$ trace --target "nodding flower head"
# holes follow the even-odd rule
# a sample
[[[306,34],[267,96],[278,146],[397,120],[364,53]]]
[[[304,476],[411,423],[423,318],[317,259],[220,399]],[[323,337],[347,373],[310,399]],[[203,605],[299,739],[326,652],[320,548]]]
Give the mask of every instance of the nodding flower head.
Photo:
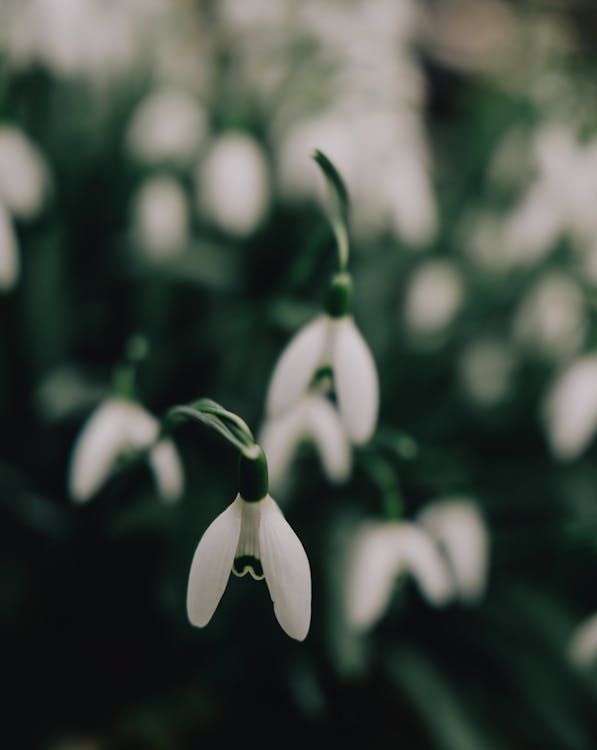
[[[367,630],[380,620],[390,602],[396,578],[402,574],[410,573],[416,581],[421,592],[432,606],[442,606],[449,601],[453,593],[453,585],[446,565],[435,543],[429,534],[415,523],[402,521],[364,522],[353,539],[346,583],[346,613],[349,624],[356,630]]]
[[[263,428],[260,441],[268,459],[270,482],[273,488],[281,486],[286,476],[295,451],[303,440],[312,441],[317,449],[324,471],[330,481],[334,483],[341,483],[348,479],[351,468],[351,452],[344,428],[337,410],[322,393],[311,392],[306,394],[293,406],[279,417],[268,419]]]
[[[204,627],[211,619],[224,592],[231,572],[240,577],[248,572],[255,579],[265,578],[279,624],[290,637],[300,641],[304,640],[309,630],[311,611],[311,580],[309,563],[304,548],[274,500],[267,493],[267,465],[262,451],[256,446],[255,459],[241,457],[240,472],[240,492],[232,504],[214,520],[202,536],[193,558],[189,576],[187,596],[187,610],[189,619],[193,625]],[[258,568],[256,561],[261,564],[262,572]]]
[[[69,474],[69,493],[74,500],[81,503],[88,501],[112,475],[117,468],[119,458],[128,454],[147,450],[147,459],[155,480],[160,498],[166,502],[176,501],[184,490],[184,476],[179,456],[173,442],[168,438],[159,439],[159,421],[139,404],[128,399],[117,397],[107,399],[93,412],[82,429],[76,441],[71,458]]]
[[[376,425],[379,401],[379,388],[376,367],[370,351],[349,312],[351,287],[348,274],[342,273],[335,276],[331,283],[326,313],[319,316],[299,331],[287,346],[278,360],[271,379],[267,401],[267,417],[278,417],[292,407],[308,390],[316,374],[323,368],[331,368],[341,419],[350,440],[356,444],[363,444],[371,437]]]

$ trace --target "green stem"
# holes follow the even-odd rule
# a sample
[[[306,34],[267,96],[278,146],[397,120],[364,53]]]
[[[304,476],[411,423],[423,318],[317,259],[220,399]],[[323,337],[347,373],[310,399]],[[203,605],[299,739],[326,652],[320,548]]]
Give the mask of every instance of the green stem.
[[[348,213],[349,202],[347,189],[339,173],[328,157],[317,149],[311,155],[322,171],[327,183],[331,197],[330,215],[329,219],[335,236],[337,248],[339,271],[343,272],[348,268],[349,252]]]

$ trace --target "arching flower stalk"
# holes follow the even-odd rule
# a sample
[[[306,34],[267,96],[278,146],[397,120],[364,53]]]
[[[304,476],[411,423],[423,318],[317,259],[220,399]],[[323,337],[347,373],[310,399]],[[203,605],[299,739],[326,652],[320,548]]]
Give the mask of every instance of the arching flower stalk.
[[[231,573],[241,577],[248,573],[256,580],[265,579],[274,607],[274,612],[280,625],[289,636],[300,641],[304,640],[309,630],[311,611],[311,580],[309,563],[303,546],[269,493],[267,458],[242,419],[206,398],[187,406],[174,407],[169,413],[166,420],[193,419],[213,428],[239,451],[239,491],[233,503],[211,523],[203,535],[196,549],[190,569],[187,593],[187,611],[190,622],[199,627],[205,627],[211,619],[224,592]]]
[[[348,199],[344,184],[331,162],[318,150],[313,157],[324,173],[332,199],[331,222],[336,240],[339,270],[331,279],[325,304],[325,311],[298,332],[283,351],[274,369],[269,386],[266,408],[266,434],[287,415],[296,410],[306,419],[305,406],[314,403],[308,400],[317,389],[317,381],[321,372],[330,372],[341,424],[349,441],[354,444],[363,444],[371,438],[376,426],[379,402],[379,389],[377,373],[373,357],[352,316],[352,279],[347,270],[349,251],[347,223]],[[328,430],[328,438],[323,438],[323,433],[306,428],[302,431],[318,439],[337,441],[336,430]],[[337,453],[337,447],[331,443],[324,448],[318,443],[326,467],[325,454]],[[344,470],[335,474],[349,475]]]

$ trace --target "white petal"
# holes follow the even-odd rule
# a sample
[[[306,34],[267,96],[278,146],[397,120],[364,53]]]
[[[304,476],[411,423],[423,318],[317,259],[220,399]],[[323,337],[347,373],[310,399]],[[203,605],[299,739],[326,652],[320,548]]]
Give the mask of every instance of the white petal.
[[[172,440],[168,439],[161,439],[149,453],[148,460],[158,487],[158,491],[162,499],[167,502],[173,502],[179,499],[184,490],[184,473],[178,452]]]
[[[322,396],[315,395],[307,397],[307,419],[312,438],[319,452],[324,469],[331,482],[343,482],[348,479],[351,469],[351,449],[345,433],[343,425],[336,410],[328,400]]]
[[[309,563],[304,548],[273,499],[269,496],[262,500],[262,513],[259,538],[260,558],[277,619],[284,631],[291,637],[301,641],[305,639],[309,629],[311,613],[311,580]]]
[[[70,463],[69,478],[69,491],[74,500],[83,502],[89,499],[109,477],[112,472],[118,454],[126,445],[126,422],[129,414],[128,402],[120,399],[109,399],[95,410],[84,425],[75,443]]]
[[[569,652],[570,658],[574,665],[581,668],[589,666],[597,660],[597,614],[594,614],[580,623],[572,635],[569,645]]]
[[[562,460],[571,460],[579,456],[592,440],[597,428],[597,356],[587,356],[576,360],[559,376],[548,392],[543,408],[548,438],[553,453]]]
[[[366,524],[357,533],[351,544],[350,559],[347,572],[346,587],[346,611],[349,624],[357,630],[365,630],[373,626],[381,617],[389,604],[394,584],[397,553],[391,535],[388,535],[384,524]]]
[[[487,574],[489,540],[485,524],[475,503],[465,498],[459,499],[446,499],[427,506],[419,517],[420,522],[437,541],[444,550],[454,575],[459,593],[463,601],[471,603],[478,601],[482,597],[485,590]]]
[[[4,205],[0,201],[0,290],[9,290],[14,286],[18,278],[20,265],[19,260],[17,242],[10,215]]]
[[[270,382],[267,400],[267,410],[268,416],[273,417],[279,416],[294,404],[306,391],[317,368],[321,362],[324,352],[328,330],[328,320],[326,316],[320,316],[301,329],[289,343],[282,353],[276,365]]]
[[[411,523],[401,522],[365,523],[354,539],[347,576],[346,603],[348,621],[355,629],[364,630],[374,625],[381,617],[389,604],[395,579],[400,573],[409,572],[414,576],[422,593],[432,605],[439,606],[445,603],[453,593],[448,573],[436,547],[428,535]]]
[[[303,428],[301,414],[302,409],[300,403],[298,408],[294,408],[281,416],[267,420],[259,437],[259,442],[267,458],[270,488],[280,487],[288,471],[289,466],[303,433]]]
[[[369,348],[351,318],[347,317],[337,322],[332,354],[333,358],[334,381],[338,398],[340,413],[348,434],[352,441],[357,444],[365,443],[372,435],[376,425],[379,403],[379,388],[376,367]]]
[[[148,447],[157,439],[159,432],[159,421],[143,407],[141,405],[131,401],[121,400],[121,407],[125,415],[124,425],[126,443],[129,448],[138,450],[142,450]]]
[[[221,514],[216,518],[204,533],[195,552],[190,569],[187,593],[187,611],[190,622],[199,627],[205,626],[210,620],[225,590],[231,571],[241,530],[241,514],[243,501],[238,495],[234,502]]]
[[[43,201],[47,178],[47,172],[45,162],[39,150],[20,130],[11,126],[0,126],[0,198],[15,215],[24,218],[28,218],[36,214],[40,209]]]

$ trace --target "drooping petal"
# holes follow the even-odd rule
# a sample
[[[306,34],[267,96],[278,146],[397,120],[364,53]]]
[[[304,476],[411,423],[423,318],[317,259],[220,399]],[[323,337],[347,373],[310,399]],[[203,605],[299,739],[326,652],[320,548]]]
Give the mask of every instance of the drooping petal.
[[[43,203],[47,180],[47,167],[40,151],[25,135],[22,131],[12,126],[2,125],[0,129],[0,199],[14,215],[20,218],[30,218],[39,212]]]
[[[157,439],[159,432],[159,421],[143,407],[135,402],[124,400],[120,401],[122,410],[125,415],[124,423],[125,437],[128,447],[133,449],[140,450],[147,448]]]
[[[392,593],[395,576],[395,566],[396,552],[391,535],[387,534],[384,524],[365,524],[358,531],[351,543],[345,588],[347,622],[356,630],[367,630],[379,620],[387,608]]]
[[[543,406],[543,411],[548,439],[554,456],[562,460],[572,460],[578,457],[590,443],[597,430],[597,356],[589,355],[575,360],[559,375],[549,390]]]
[[[4,205],[0,201],[0,290],[6,291],[12,288],[18,279],[20,266],[16,236],[14,230],[10,216]]]
[[[178,452],[172,440],[168,439],[161,439],[149,453],[148,460],[155,479],[160,497],[166,502],[174,502],[179,499],[184,490],[184,473]]]
[[[379,388],[376,367],[369,348],[351,318],[347,317],[335,322],[336,328],[332,354],[334,378],[341,417],[350,438],[355,444],[364,444],[372,435],[376,426],[379,403]]]
[[[300,641],[304,640],[309,630],[311,611],[311,579],[309,563],[304,548],[273,499],[269,496],[261,501],[261,518],[259,538],[260,558],[268,587],[274,606],[274,611],[280,625],[289,636]]]
[[[452,594],[452,586],[445,566],[434,543],[426,533],[411,523],[400,522],[364,523],[353,541],[347,576],[346,593],[346,608],[348,621],[355,629],[365,630],[373,626],[381,617],[389,604],[395,579],[400,573],[411,572],[422,593],[431,604],[438,606],[444,604]]]
[[[199,627],[204,627],[210,620],[223,594],[230,576],[241,530],[241,517],[243,500],[238,495],[234,502],[221,514],[216,518],[204,533],[196,549],[190,569],[187,592],[187,614],[191,623]]]
[[[127,402],[121,399],[109,399],[95,410],[84,425],[74,445],[69,471],[69,493],[75,501],[83,502],[91,498],[112,473],[117,456],[126,444],[126,424],[129,411]]]
[[[347,480],[351,470],[351,449],[345,433],[343,425],[336,410],[324,396],[313,395],[306,398],[306,408],[307,420],[313,440],[319,452],[325,472],[330,481],[339,483]]]
[[[303,429],[301,414],[302,408],[300,403],[295,407],[276,418],[271,418],[267,420],[260,435],[259,442],[267,458],[270,487],[275,490],[281,486],[289,468],[292,459],[302,435]]]
[[[419,517],[419,521],[437,541],[445,552],[453,573],[461,600],[470,603],[476,602],[482,597],[485,590],[487,574],[489,540],[485,524],[475,503],[467,498],[443,499],[426,507]]]
[[[279,416],[289,408],[305,393],[316,370],[322,359],[325,347],[328,330],[328,320],[326,316],[320,316],[301,329],[289,343],[282,353],[274,369],[270,383],[267,399],[267,412],[269,417]]]
[[[570,640],[568,649],[570,658],[574,665],[579,668],[585,668],[594,664],[597,659],[597,613],[590,616],[579,624],[574,631]]]

